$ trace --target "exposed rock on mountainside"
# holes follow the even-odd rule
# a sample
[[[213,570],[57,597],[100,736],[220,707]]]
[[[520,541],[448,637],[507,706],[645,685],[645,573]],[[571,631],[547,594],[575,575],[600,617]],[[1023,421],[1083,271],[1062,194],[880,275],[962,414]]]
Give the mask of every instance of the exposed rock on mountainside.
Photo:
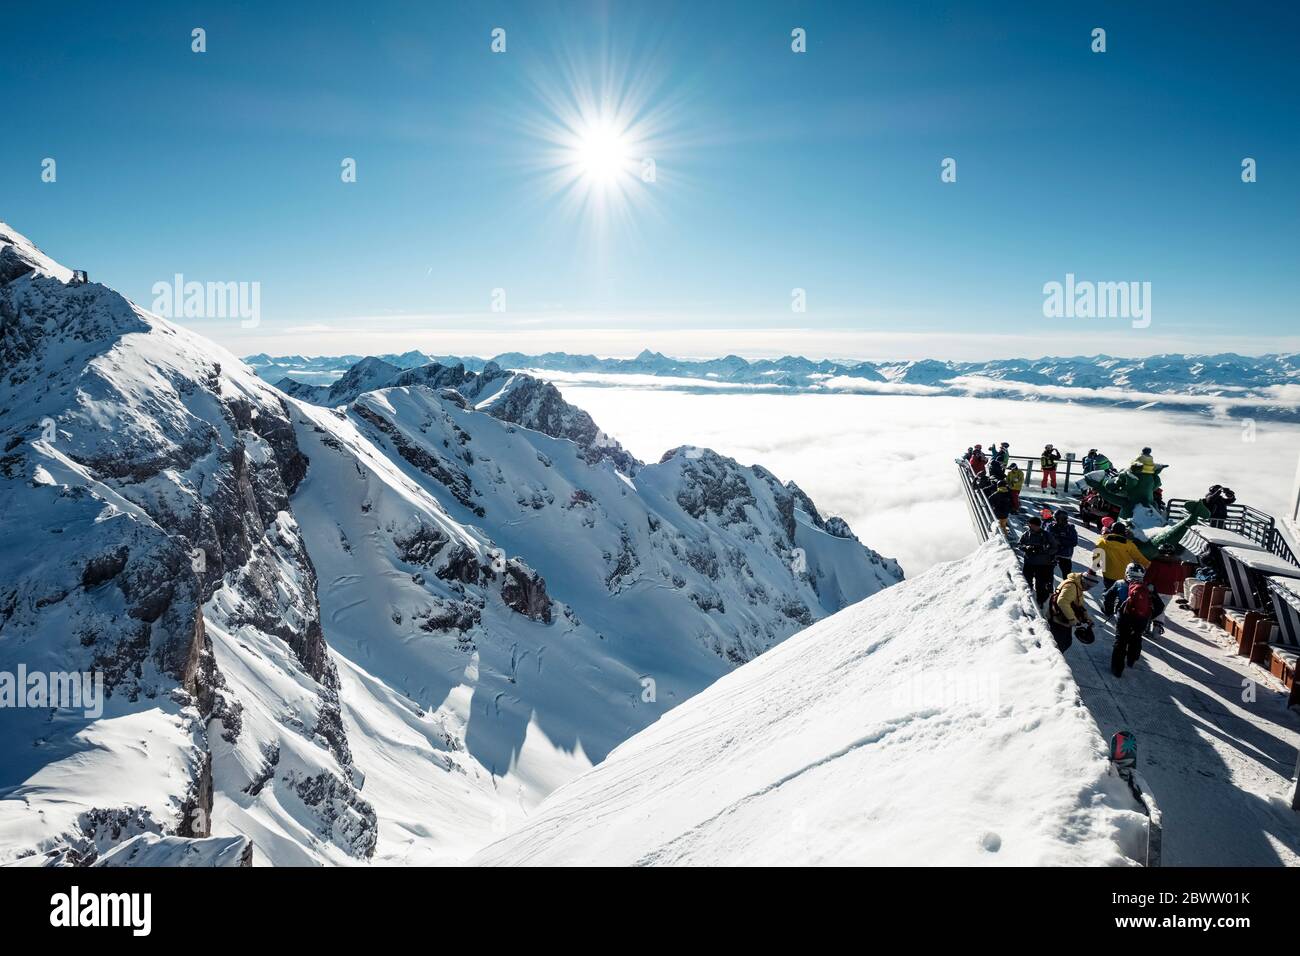
[[[549,793],[686,698],[806,625],[901,579],[897,566],[833,527],[795,486],[706,450],[681,449],[652,466],[639,463],[548,383],[496,367],[363,361],[331,388],[275,389],[209,341],[140,309],[103,285],[70,283],[71,274],[0,224],[0,600],[0,672],[102,677],[101,701],[42,698],[4,712],[0,749],[0,864],[245,863],[267,863],[442,862],[463,858]]]
[[[375,358],[366,358],[358,362],[330,387],[306,385],[285,377],[276,383],[277,388],[296,398],[331,407],[350,402],[364,392],[380,388],[422,385],[439,390],[449,390],[443,397],[468,408],[469,403],[497,418],[559,438],[567,438],[581,447],[590,464],[607,459],[631,476],[642,465],[614,440],[602,432],[587,413],[564,401],[558,389],[550,383],[526,375],[507,372],[495,363],[488,362],[479,373],[467,372],[464,363],[447,366],[435,363],[404,369]]]
[[[1126,865],[1145,857],[1145,818],[1126,786],[1110,769],[1103,738],[1021,579],[1014,553],[998,538],[969,558],[940,566],[814,625],[755,662],[728,675],[621,746],[609,759],[549,798],[520,827],[480,853],[475,862],[499,865]]]
[[[72,285],[25,241],[0,225],[7,279],[0,289],[0,441],[5,449],[0,538],[29,548],[6,547],[0,560],[0,670],[102,674],[111,723],[83,718],[48,721],[49,709],[5,710],[4,782],[36,788],[22,801],[0,800],[0,858],[36,852],[89,862],[112,844],[138,833],[205,836],[212,824],[214,787],[243,774],[243,754],[292,737],[303,767],[333,782],[332,790],[285,798],[276,810],[311,820],[341,856],[373,853],[375,830],[353,788],[351,759],[338,702],[338,676],[320,625],[315,575],[289,506],[289,496],[306,471],[284,400],[229,357],[191,334],[141,312],[119,295],[98,284]],[[292,706],[266,723],[250,719],[245,680],[231,680],[214,651],[213,631],[236,638],[250,655],[249,670],[272,665],[255,647],[285,649],[276,670],[289,669],[299,686]],[[124,749],[111,743],[117,733],[149,736],[149,747]],[[331,832],[339,816],[356,816],[361,823],[345,834]]]

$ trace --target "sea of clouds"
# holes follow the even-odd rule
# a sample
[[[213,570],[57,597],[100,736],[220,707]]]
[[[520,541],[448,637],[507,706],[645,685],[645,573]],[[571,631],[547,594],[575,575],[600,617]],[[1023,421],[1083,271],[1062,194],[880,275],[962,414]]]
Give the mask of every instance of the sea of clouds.
[[[843,516],[865,544],[900,561],[909,576],[969,552],[976,545],[957,482],[953,460],[971,444],[1010,441],[1012,455],[1037,455],[1047,441],[1080,455],[1095,446],[1119,463],[1130,461],[1145,444],[1153,447],[1158,461],[1170,464],[1164,475],[1167,496],[1198,497],[1214,482],[1233,486],[1240,500],[1280,516],[1293,498],[1300,447],[1300,424],[1206,416],[1188,412],[1112,408],[1054,402],[919,395],[706,392],[642,382],[589,384],[549,375],[569,401],[590,412],[600,427],[644,461],[657,461],[667,449],[686,444],[713,448],[746,464],[761,464],[783,479],[798,482],[824,513]]]

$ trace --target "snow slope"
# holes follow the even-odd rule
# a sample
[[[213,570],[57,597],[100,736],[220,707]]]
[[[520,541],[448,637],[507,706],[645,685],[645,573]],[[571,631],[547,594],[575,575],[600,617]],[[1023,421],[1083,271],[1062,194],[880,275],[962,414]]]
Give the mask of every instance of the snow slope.
[[[1126,864],[1141,842],[1145,823],[1123,783],[1109,772],[1105,743],[1080,699],[1069,669],[1036,615],[1008,546],[993,540],[967,560],[940,566],[824,620],[721,680],[615,750],[603,764],[554,793],[525,825],[475,856],[477,864],[967,865],[980,864],[1049,865]]]
[[[814,621],[901,578],[897,566],[862,545],[840,519],[824,519],[799,488],[706,450],[680,449],[655,466],[638,463],[547,383],[492,367],[475,374],[433,363],[402,372],[402,386],[364,392],[340,409],[288,398],[223,350],[96,283],[80,284],[11,229],[0,223],[0,673],[102,674],[108,695],[102,714],[48,702],[0,707],[0,865],[54,865],[165,859],[243,861],[299,865],[447,861],[464,858],[641,727],[720,676]],[[348,392],[390,379],[383,362],[360,363]]]
[[[603,460],[592,463],[582,447],[463,406],[462,398],[415,386],[367,393],[345,411],[299,406],[298,441],[313,463],[292,501],[321,582],[320,599],[325,633],[340,662],[347,737],[381,820],[378,861],[440,862],[463,857],[520,820],[551,790],[602,759],[613,747],[744,660],[750,659],[811,622],[898,580],[897,568],[821,520],[811,504],[758,468],[747,469],[707,451],[684,451],[628,477]],[[532,599],[515,586],[516,579],[531,582]]]

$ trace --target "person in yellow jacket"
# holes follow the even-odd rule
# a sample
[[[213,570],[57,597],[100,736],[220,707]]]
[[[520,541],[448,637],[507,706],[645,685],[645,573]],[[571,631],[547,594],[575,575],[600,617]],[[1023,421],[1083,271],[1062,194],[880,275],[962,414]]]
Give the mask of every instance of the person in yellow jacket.
[[[1012,512],[1018,512],[1020,505],[1020,493],[1025,481],[1025,474],[1016,463],[1012,462],[1006,471],[1005,480],[1011,495],[1012,501]]]
[[[1102,556],[1101,572],[1108,586],[1124,577],[1125,570],[1130,563],[1136,562],[1144,568],[1150,563],[1132,539],[1125,524],[1117,521],[1112,526],[1110,531],[1099,539],[1096,552]]]
[[[1084,643],[1093,643],[1092,625],[1084,603],[1087,588],[1083,574],[1072,571],[1056,589],[1049,604],[1048,617],[1049,627],[1059,649],[1063,652],[1067,650],[1076,635]]]
[[[1152,449],[1149,447],[1144,447],[1141,454],[1135,459],[1130,467],[1132,471],[1139,472],[1143,474],[1152,475],[1156,474],[1156,466],[1152,454]]]

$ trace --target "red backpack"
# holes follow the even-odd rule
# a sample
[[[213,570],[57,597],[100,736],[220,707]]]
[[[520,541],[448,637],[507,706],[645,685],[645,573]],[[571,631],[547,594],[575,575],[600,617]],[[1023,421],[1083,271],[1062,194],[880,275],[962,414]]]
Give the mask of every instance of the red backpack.
[[[1134,582],[1129,585],[1126,599],[1120,611],[1144,620],[1151,617],[1153,609],[1147,585],[1142,582]]]

